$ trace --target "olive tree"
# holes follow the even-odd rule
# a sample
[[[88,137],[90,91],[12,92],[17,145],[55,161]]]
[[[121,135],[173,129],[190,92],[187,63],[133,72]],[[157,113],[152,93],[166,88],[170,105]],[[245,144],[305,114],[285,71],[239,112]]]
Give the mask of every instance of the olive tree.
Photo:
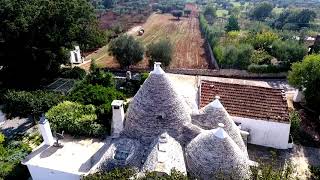
[[[149,58],[149,64],[151,65],[155,62],[160,62],[165,66],[169,66],[170,63],[172,59],[173,50],[172,49],[172,45],[170,41],[168,40],[160,40],[159,42],[150,44],[147,48],[147,55]]]
[[[110,45],[108,50],[110,54],[114,56],[119,63],[121,67],[129,68],[129,66],[136,64],[143,59],[144,52],[144,48],[142,44],[131,36],[126,35],[122,35],[117,38],[111,41]]]

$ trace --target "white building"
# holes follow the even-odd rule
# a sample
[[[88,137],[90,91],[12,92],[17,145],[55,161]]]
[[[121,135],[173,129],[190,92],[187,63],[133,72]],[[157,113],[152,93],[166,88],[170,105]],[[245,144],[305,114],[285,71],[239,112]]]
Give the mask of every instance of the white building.
[[[80,48],[79,46],[75,46],[75,50],[70,51],[70,63],[73,64],[79,64],[83,63],[83,58],[82,60]]]

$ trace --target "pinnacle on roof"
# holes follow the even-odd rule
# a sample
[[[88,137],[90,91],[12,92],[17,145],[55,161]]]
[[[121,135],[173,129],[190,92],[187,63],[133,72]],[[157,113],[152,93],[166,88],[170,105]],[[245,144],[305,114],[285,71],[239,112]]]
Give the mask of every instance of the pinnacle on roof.
[[[157,172],[170,174],[173,168],[185,174],[187,173],[186,171],[186,167],[184,159],[183,150],[180,144],[173,138],[165,132],[158,137],[151,143],[150,147],[150,151],[147,153],[148,155],[142,169],[143,172],[151,172],[155,171]]]
[[[243,151],[239,147],[225,131],[222,126],[212,130],[206,130],[200,134],[189,143],[186,148],[186,159],[188,167],[190,171],[193,175],[201,178],[202,179],[212,179],[216,178],[220,175],[224,175],[227,179],[244,179],[248,178],[249,174],[249,160]]]
[[[240,133],[240,130],[235,123],[219,100],[221,98],[218,96],[216,96],[214,101],[210,103],[206,106],[203,109],[203,113],[200,118],[197,118],[198,122],[195,123],[199,125],[203,124],[207,127],[212,127],[209,129],[211,129],[215,128],[217,123],[223,123],[225,126],[225,130],[232,138],[244,153],[248,156],[247,152],[247,148],[244,142]]]
[[[178,94],[167,76],[161,68],[159,63],[155,63],[155,68],[150,74],[134,97],[128,108],[124,133],[130,137],[145,140],[151,140],[166,131],[171,136],[175,138],[181,133],[184,124],[191,121],[191,117],[184,99]]]

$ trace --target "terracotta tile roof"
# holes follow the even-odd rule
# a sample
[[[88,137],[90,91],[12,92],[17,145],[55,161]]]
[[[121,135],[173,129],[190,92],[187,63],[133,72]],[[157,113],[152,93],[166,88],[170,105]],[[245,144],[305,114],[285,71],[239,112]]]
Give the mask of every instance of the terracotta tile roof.
[[[289,122],[288,110],[288,106],[281,89],[268,88],[262,87],[235,84],[225,83],[210,81],[202,81],[201,84],[200,107],[203,107],[214,100],[215,96],[220,96],[220,100],[223,105],[230,115],[240,117],[258,119],[272,121],[285,122]]]

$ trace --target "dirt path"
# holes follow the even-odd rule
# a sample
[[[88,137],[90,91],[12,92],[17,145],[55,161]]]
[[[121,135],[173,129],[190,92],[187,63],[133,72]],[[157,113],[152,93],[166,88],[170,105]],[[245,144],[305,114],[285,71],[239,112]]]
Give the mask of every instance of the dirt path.
[[[183,17],[178,20],[170,14],[152,14],[142,26],[145,32],[142,36],[135,35],[136,39],[140,40],[146,47],[149,44],[157,41],[161,39],[168,39],[172,42],[174,46],[174,50],[173,59],[169,68],[203,69],[207,69],[209,65],[207,61],[207,57],[205,51],[204,44],[205,40],[201,37],[201,33],[199,27],[198,15],[198,11],[196,6],[192,4],[188,4],[185,6],[193,11],[189,17]],[[101,48],[95,52],[86,57],[86,59],[96,59],[96,63],[102,67],[115,68],[119,68],[119,64],[117,62],[113,57],[108,55],[107,46]],[[147,57],[143,60],[134,67],[139,68],[148,68],[149,63]],[[86,68],[91,65],[90,64],[81,65],[81,67]],[[132,34],[132,31],[128,32]]]

